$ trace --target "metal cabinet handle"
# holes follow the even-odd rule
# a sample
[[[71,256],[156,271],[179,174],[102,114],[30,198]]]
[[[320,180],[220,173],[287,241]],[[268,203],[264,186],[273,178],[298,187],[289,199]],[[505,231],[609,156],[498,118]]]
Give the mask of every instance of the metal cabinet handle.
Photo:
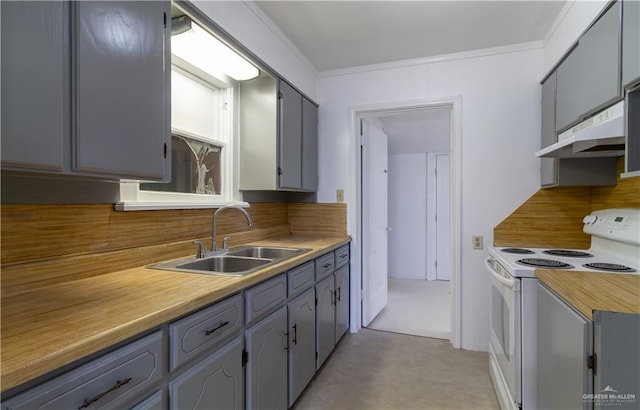
[[[331,303],[332,305],[336,305],[336,298],[337,292],[334,290],[332,290],[330,291],[331,295]]]
[[[80,410],[84,408],[88,408],[93,403],[98,401],[105,396],[110,393],[129,383],[133,378],[129,377],[123,380],[117,380],[116,384],[112,387],[106,391],[97,395],[90,399],[85,399],[82,405],[77,409]]]
[[[327,263],[321,266],[324,268],[328,268],[332,265],[329,263]]]
[[[338,287],[337,290],[337,301],[341,301],[341,287]]]
[[[205,332],[205,336],[208,336],[212,334],[218,330],[224,327],[229,324],[229,321],[224,321],[226,322],[221,322],[218,326],[210,330],[208,330]]]
[[[294,324],[292,327],[294,332],[293,338],[292,339],[292,343],[293,341],[294,345],[297,345],[297,324]]]
[[[284,331],[283,334],[285,336],[286,342],[284,349],[285,351],[289,351],[289,332]]]

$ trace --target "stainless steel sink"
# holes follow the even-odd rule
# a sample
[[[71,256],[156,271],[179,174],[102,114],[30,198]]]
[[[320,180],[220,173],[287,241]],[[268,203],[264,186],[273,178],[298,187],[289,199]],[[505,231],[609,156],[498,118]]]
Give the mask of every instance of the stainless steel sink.
[[[224,273],[235,273],[253,270],[267,264],[272,263],[271,259],[248,258],[228,256],[216,256],[202,259],[198,259],[192,262],[181,264],[176,266],[176,269],[185,269]]]
[[[190,257],[173,260],[160,263],[149,266],[149,268],[182,272],[228,276],[244,276],[271,265],[309,251],[310,249],[251,246],[243,246],[229,250],[226,254],[202,258]]]
[[[238,256],[256,258],[278,259],[283,260],[307,252],[308,249],[275,247],[254,246],[256,247],[249,246],[245,247],[241,247],[230,250],[226,255],[234,256]]]

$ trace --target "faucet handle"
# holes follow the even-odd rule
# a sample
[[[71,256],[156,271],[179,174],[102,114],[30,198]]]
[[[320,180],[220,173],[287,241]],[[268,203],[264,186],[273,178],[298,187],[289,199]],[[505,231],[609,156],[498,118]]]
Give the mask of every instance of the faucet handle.
[[[204,258],[206,255],[205,246],[203,242],[198,240],[194,241],[193,240],[193,244],[198,245],[198,250],[196,256],[196,258]]]
[[[230,241],[231,237],[229,236],[225,236],[223,239],[223,249],[224,251],[228,250],[229,239]]]

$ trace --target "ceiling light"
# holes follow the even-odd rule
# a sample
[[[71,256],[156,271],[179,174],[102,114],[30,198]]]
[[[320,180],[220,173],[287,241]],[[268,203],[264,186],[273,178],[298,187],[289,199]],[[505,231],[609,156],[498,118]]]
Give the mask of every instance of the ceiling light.
[[[259,75],[259,70],[237,53],[193,21],[187,16],[172,18],[172,30],[171,53],[202,70],[214,76],[224,73],[237,81],[252,79]]]

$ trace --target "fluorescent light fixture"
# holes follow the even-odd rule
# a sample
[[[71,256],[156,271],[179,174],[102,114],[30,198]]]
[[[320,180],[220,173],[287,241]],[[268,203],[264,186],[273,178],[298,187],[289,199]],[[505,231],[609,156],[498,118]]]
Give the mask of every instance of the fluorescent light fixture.
[[[245,59],[189,18],[187,15],[172,19],[172,30],[171,53],[202,70],[214,76],[224,73],[237,81],[252,79],[259,75],[259,70]]]

